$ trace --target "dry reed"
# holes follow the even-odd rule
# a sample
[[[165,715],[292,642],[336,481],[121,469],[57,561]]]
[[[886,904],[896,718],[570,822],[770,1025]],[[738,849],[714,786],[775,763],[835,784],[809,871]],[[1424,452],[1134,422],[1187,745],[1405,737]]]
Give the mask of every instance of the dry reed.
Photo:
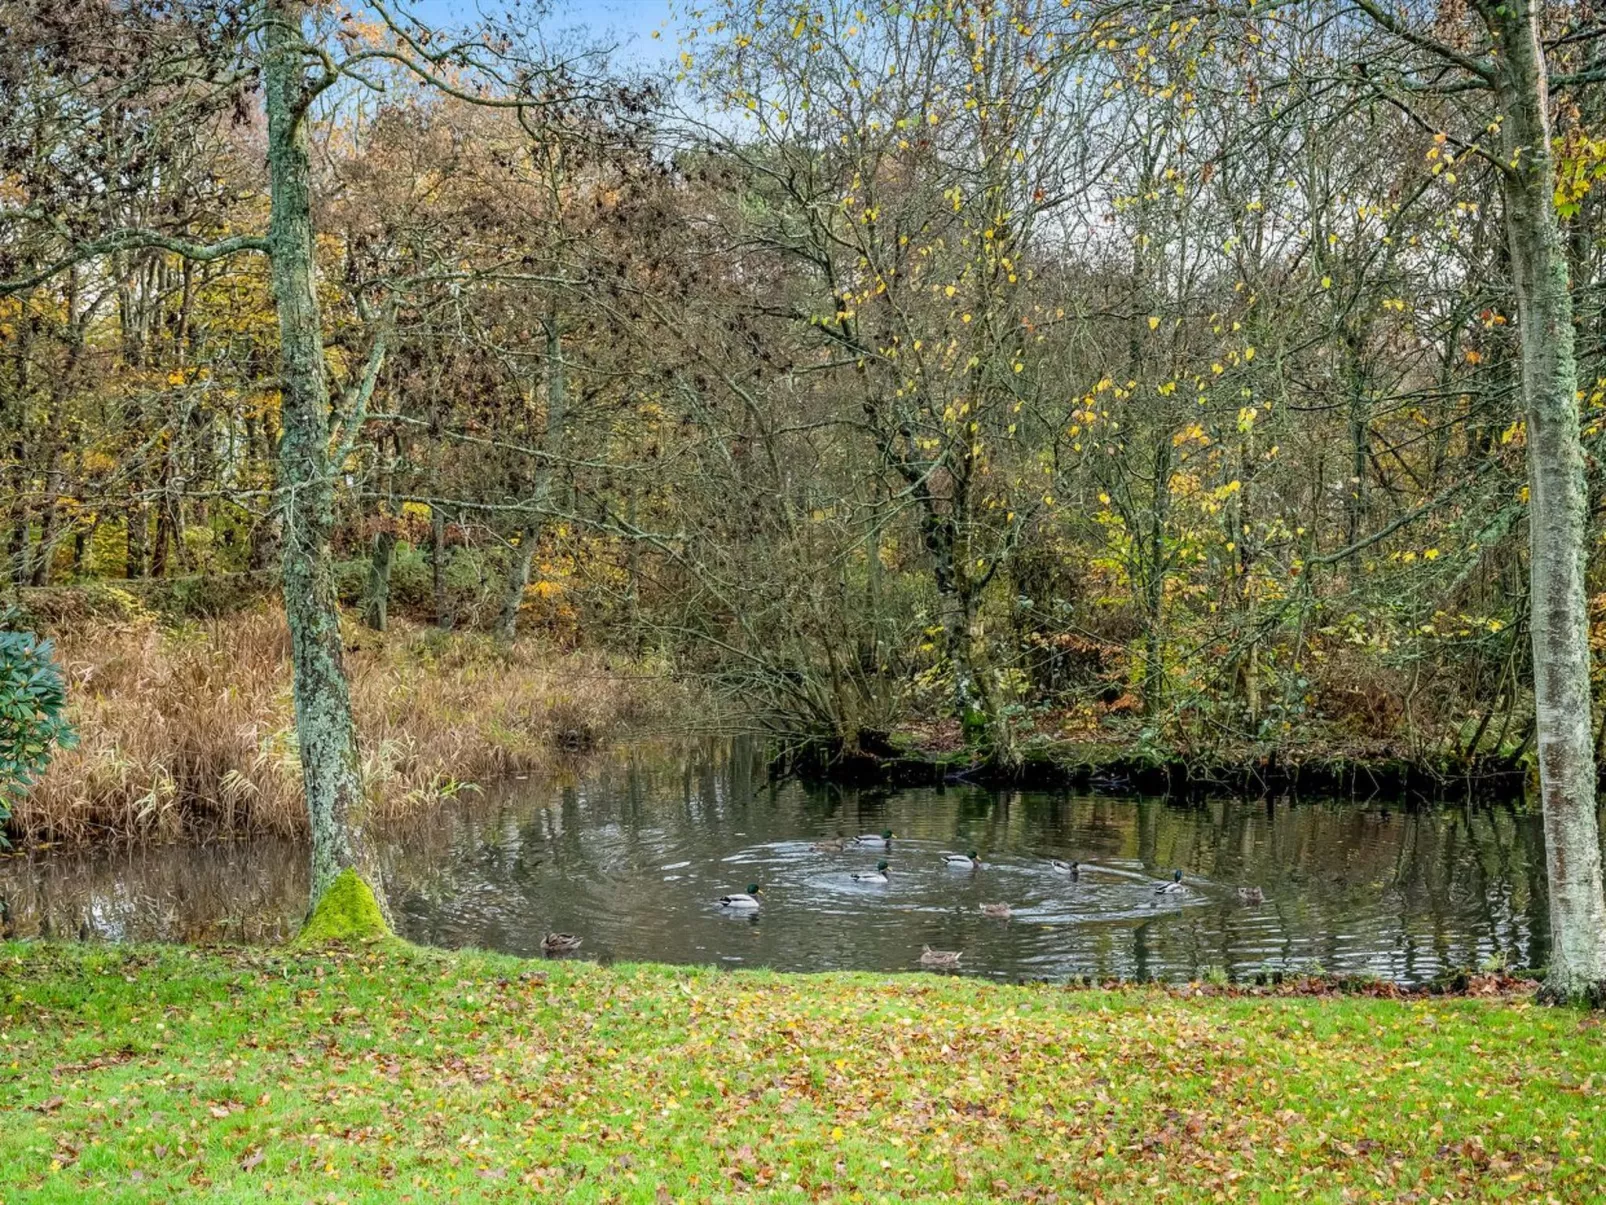
[[[288,635],[281,616],[261,608],[201,624],[163,626],[150,617],[68,626],[55,633],[80,744],[59,753],[46,775],[13,810],[11,839],[25,842],[148,839],[268,832],[295,835],[306,829],[289,685]],[[399,624],[383,637],[354,627],[348,633],[348,660],[372,818],[383,823],[406,817],[473,784],[545,766],[564,753],[598,747],[628,729],[642,729],[668,713],[681,693],[664,676],[597,652],[563,652],[529,639],[507,647],[477,633],[450,634]]]

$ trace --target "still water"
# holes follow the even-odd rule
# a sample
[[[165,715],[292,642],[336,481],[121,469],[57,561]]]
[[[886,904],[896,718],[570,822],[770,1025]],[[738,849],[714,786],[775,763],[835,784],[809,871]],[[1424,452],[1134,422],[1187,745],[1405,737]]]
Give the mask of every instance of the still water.
[[[1540,819],[1517,806],[1407,806],[1379,801],[1186,801],[956,786],[894,791],[841,789],[767,780],[757,754],[738,745],[688,754],[619,754],[566,781],[517,781],[455,804],[383,839],[387,883],[403,935],[419,942],[537,955],[547,929],[581,935],[583,957],[799,970],[913,970],[924,945],[964,952],[964,972],[1007,979],[1085,975],[1182,980],[1218,968],[1238,978],[1269,969],[1320,969],[1420,983],[1447,969],[1499,960],[1512,967],[1542,965],[1547,947]],[[161,846],[99,854],[46,851],[0,858],[0,885],[19,933],[114,940],[271,941],[293,933],[306,897],[305,853],[292,842],[260,840],[202,846]],[[891,850],[814,851],[816,838],[894,830]],[[717,898],[760,882],[764,904],[754,915],[730,915]],[[856,883],[851,876],[885,856],[892,867],[887,885]],[[983,863],[975,872],[948,869],[941,854],[976,849]],[[1154,893],[1175,867],[1185,872],[1183,893]],[[1050,857],[1081,862],[1075,882],[1050,868]],[[1010,920],[982,916],[981,903],[1008,903]],[[1264,903],[1241,902],[1239,886],[1261,887]]]

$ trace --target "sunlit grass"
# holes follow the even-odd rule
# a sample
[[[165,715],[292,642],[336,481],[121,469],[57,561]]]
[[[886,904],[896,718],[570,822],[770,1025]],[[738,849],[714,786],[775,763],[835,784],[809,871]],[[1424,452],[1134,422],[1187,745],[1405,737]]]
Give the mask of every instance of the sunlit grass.
[[[199,1190],[221,1200],[700,1200],[744,1196],[887,1199],[1208,1199],[1216,1193],[1249,1200],[1588,1198],[1606,1159],[1606,1051],[1595,1016],[1513,1000],[1185,997],[1159,990],[1072,991],[913,975],[788,975],[646,966],[532,963],[498,955],[436,953],[393,944],[354,953],[1,946],[0,1200],[166,1200]]]

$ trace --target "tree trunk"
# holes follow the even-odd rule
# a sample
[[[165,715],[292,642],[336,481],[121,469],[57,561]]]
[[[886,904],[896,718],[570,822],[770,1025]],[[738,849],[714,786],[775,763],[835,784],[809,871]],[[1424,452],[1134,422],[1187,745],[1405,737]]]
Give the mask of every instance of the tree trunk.
[[[553,456],[560,453],[565,441],[567,422],[566,372],[557,310],[555,305],[550,308],[544,324],[546,341],[545,368],[546,408],[544,450]],[[541,530],[541,523],[538,517],[525,522],[513,557],[497,627],[498,635],[510,642],[516,635],[519,610],[529,581],[532,561]],[[535,482],[535,494],[539,506],[546,507],[559,491],[554,490],[556,471],[548,459],[538,469]]]
[[[28,509],[20,500],[20,489],[19,501],[14,504],[6,545],[5,582],[13,591],[27,584],[27,570],[28,564],[27,547],[30,518]]]
[[[1145,650],[1142,683],[1142,704],[1145,715],[1157,715],[1163,708],[1166,683],[1164,663],[1164,613],[1167,560],[1165,537],[1169,506],[1172,442],[1168,434],[1162,430],[1157,437],[1153,470],[1153,491],[1149,530],[1143,538],[1143,554],[1147,559],[1143,584],[1143,601],[1146,625]]]
[[[386,632],[388,620],[388,597],[397,535],[387,526],[377,531],[373,538],[369,574],[363,612],[365,626],[377,632]]]
[[[383,895],[365,846],[363,786],[335,595],[329,539],[334,519],[334,477],[328,458],[330,400],[327,387],[310,210],[310,171],[305,113],[313,94],[306,78],[301,24],[305,10],[297,0],[273,0],[264,31],[263,83],[268,123],[268,160],[271,206],[268,236],[272,288],[280,329],[281,434],[278,458],[278,485],[283,506],[281,572],[284,605],[291,637],[293,700],[311,837],[311,900],[313,908],[344,870],[353,868],[383,905]]]
[[[497,624],[497,633],[500,638],[510,642],[516,636],[519,611],[529,582],[534,554],[538,539],[539,527],[533,519],[522,526],[517,547],[513,549],[502,605]]]
[[[430,559],[432,575],[432,587],[436,624],[442,630],[450,630],[454,623],[445,577],[446,558],[448,554],[446,546],[446,514],[439,506],[432,504],[430,508],[431,514]]]
[[[148,517],[144,502],[137,497],[142,485],[137,468],[131,474],[130,491],[125,530],[125,577],[129,579],[140,579],[146,575],[146,551],[148,532]]]
[[[1347,508],[1347,545],[1354,545],[1362,536],[1369,507],[1368,484],[1370,445],[1369,423],[1370,417],[1366,394],[1366,380],[1360,339],[1347,333],[1344,338],[1347,359],[1346,373],[1349,396],[1349,419],[1351,467]]]
[[[381,436],[378,442],[377,453],[381,460],[381,483],[382,495],[377,506],[376,527],[372,542],[369,574],[364,597],[363,621],[373,631],[384,632],[388,624],[388,601],[397,542],[396,519],[393,513],[392,497],[394,477],[394,460],[385,459],[385,437]]]
[[[31,579],[33,586],[42,587],[51,584],[58,535],[59,515],[63,483],[59,449],[52,456],[52,461],[46,477],[47,487],[41,510],[40,533],[37,554],[33,560]]]
[[[1538,4],[1531,0],[1512,0],[1492,17],[1503,53],[1496,56],[1503,113],[1503,201],[1517,303],[1530,482],[1530,571],[1536,719],[1547,860],[1552,946],[1546,994],[1569,1000],[1601,991],[1606,982],[1606,910],[1596,809],[1591,714],[1589,627],[1585,591],[1586,481],[1580,438],[1572,303],[1565,251],[1554,206],[1546,70],[1537,30]]]
[[[987,645],[980,609],[981,597],[972,570],[968,543],[959,536],[955,521],[941,517],[928,517],[925,523],[927,548],[934,554],[934,574],[938,592],[939,615],[944,632],[947,656],[954,678],[955,706],[968,742],[983,739],[993,760],[1011,769],[1020,761],[1012,730],[1001,704],[1000,689]]]

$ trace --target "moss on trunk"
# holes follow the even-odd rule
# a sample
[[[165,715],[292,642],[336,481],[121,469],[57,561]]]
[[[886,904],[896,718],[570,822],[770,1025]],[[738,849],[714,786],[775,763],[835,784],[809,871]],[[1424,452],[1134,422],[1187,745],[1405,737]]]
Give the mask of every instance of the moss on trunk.
[[[355,870],[349,867],[336,876],[321,896],[295,942],[298,946],[317,945],[335,941],[365,941],[391,936],[391,930],[386,922],[374,892]]]

